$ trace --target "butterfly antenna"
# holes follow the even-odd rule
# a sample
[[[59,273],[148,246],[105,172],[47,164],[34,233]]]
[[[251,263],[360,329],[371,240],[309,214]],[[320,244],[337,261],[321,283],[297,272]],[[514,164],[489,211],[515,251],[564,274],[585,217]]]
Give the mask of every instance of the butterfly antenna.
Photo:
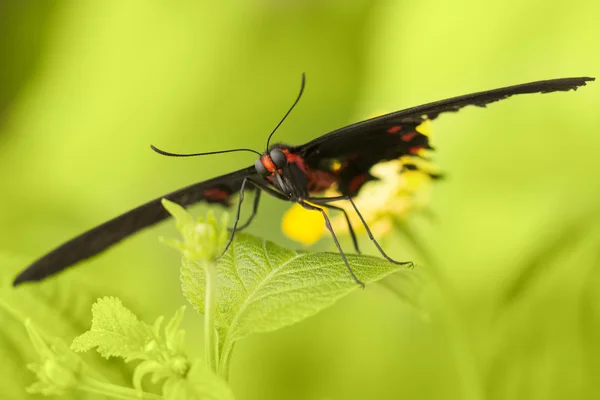
[[[271,133],[268,138],[266,147],[266,151],[268,151],[269,147],[270,140],[273,135],[288,116],[294,108],[299,101],[303,93],[305,86],[305,73],[302,73],[301,87],[298,95],[296,99],[290,108],[284,116]]]
[[[245,151],[251,152],[261,156],[262,154],[254,150],[245,148],[234,149],[218,151],[210,152],[198,153],[186,154],[172,153],[159,149],[153,145],[150,145],[151,149],[157,153],[165,156],[174,157],[187,157],[200,156],[218,154],[234,152]]]

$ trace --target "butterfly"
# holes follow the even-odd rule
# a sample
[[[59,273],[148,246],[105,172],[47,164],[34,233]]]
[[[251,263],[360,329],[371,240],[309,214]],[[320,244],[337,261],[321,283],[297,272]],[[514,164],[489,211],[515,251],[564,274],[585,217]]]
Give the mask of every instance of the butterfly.
[[[250,225],[259,208],[260,196],[263,192],[281,200],[297,203],[307,210],[321,213],[325,224],[351,277],[360,285],[365,286],[354,273],[331,225],[326,209],[338,210],[344,214],[355,248],[358,253],[356,236],[346,210],[330,203],[347,200],[359,217],[370,239],[383,257],[394,264],[406,264],[388,256],[374,237],[353,200],[360,191],[364,184],[376,178],[370,174],[370,169],[376,164],[409,155],[419,157],[423,150],[431,149],[427,136],[419,132],[418,127],[427,120],[433,120],[444,112],[455,112],[466,106],[472,105],[482,107],[514,95],[574,90],[596,79],[587,77],[566,78],[538,81],[459,96],[394,112],[360,122],[332,131],[300,146],[293,146],[281,143],[270,145],[271,137],[300,100],[305,86],[305,76],[303,73],[301,88],[295,101],[267,139],[266,151],[261,153],[250,149],[235,149],[208,153],[180,154],[170,153],[151,146],[159,154],[175,157],[186,157],[240,151],[254,152],[258,156],[254,165],[185,187],[145,203],[81,234],[59,246],[34,262],[16,277],[14,285],[29,281],[38,281],[55,274],[77,263],[100,253],[131,235],[167,218],[169,214],[162,206],[161,199],[165,198],[185,207],[201,202],[229,207],[236,205],[235,217],[226,251],[236,233]],[[247,192],[255,192],[252,211],[247,221],[240,223],[240,214],[243,201]],[[336,188],[339,195],[326,197],[324,193],[331,188]],[[233,199],[239,194],[236,204]],[[414,164],[411,169],[419,168]]]

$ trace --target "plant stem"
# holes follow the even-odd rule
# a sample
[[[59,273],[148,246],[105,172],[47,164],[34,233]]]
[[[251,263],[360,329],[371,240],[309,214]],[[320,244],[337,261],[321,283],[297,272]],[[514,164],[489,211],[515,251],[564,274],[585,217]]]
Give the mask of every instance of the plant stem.
[[[217,274],[215,261],[204,262],[204,268],[206,273],[205,290],[206,295],[205,300],[204,320],[205,336],[205,347],[206,361],[207,365],[213,372],[217,373],[218,367],[218,345],[215,327],[216,305],[216,298]]]
[[[229,380],[229,376],[230,356],[232,352],[235,342],[230,343],[226,339],[222,348],[222,356],[220,360],[218,373],[223,379],[227,381]]]
[[[126,400],[137,400],[141,399],[154,400],[162,400],[163,397],[155,394],[144,392],[139,393],[139,392],[133,389],[101,381],[88,377],[83,377],[81,383],[77,384],[77,389],[85,392],[97,394],[112,398]]]

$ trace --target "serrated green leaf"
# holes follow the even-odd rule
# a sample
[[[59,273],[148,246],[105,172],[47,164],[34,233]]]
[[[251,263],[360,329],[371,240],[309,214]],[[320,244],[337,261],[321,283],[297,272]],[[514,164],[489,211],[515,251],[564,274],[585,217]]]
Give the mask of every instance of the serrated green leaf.
[[[25,325],[34,349],[38,353],[39,361],[26,366],[37,375],[38,380],[27,388],[27,392],[31,394],[41,394],[47,396],[59,395],[61,399],[72,398],[82,399],[87,397],[84,393],[96,395],[102,395],[106,398],[112,398],[127,399],[131,398],[148,399],[160,399],[160,397],[150,393],[144,393],[141,389],[136,392],[128,388],[107,382],[104,377],[83,363],[81,359],[60,339],[43,335],[28,319]]]
[[[179,327],[186,307],[181,307],[170,320],[165,327],[165,338],[161,336],[160,329],[164,317],[159,317],[152,326],[140,320],[116,298],[106,297],[97,301],[92,307],[93,320],[91,329],[78,337],[72,343],[71,348],[75,351],[86,351],[96,347],[98,352],[106,358],[113,356],[123,358],[127,361],[143,360],[135,369],[133,376],[133,385],[139,396],[143,395],[142,380],[147,375],[151,375],[151,380],[155,383],[163,379],[179,379],[187,375],[191,364],[183,351],[183,339],[184,333]]]
[[[234,400],[233,394],[230,388],[224,380],[207,368],[203,362],[195,361],[186,378],[173,379],[169,380],[163,387],[163,395],[166,400]]]
[[[318,312],[359,287],[352,279],[338,253],[302,253],[283,248],[272,243],[246,234],[237,234],[229,251],[219,260],[218,270],[216,326],[221,340],[222,357],[228,358],[227,354],[234,342],[252,333],[272,331],[300,321]],[[355,255],[347,255],[350,264],[358,277],[366,283],[378,280],[390,274],[403,269],[410,273],[406,266],[396,265],[375,257]],[[202,313],[204,309],[205,287],[204,269],[197,264],[184,259],[181,278],[184,293],[198,312]]]
[[[75,338],[71,345],[71,349],[77,352],[87,351],[95,347],[100,354],[107,358],[112,356],[121,357],[128,361],[139,359],[148,359],[147,347],[154,338],[153,329],[147,324],[138,320],[132,312],[123,306],[119,298],[105,297],[97,301],[92,307],[92,326],[90,330]]]
[[[264,332],[274,330],[299,321],[330,305],[338,299],[359,288],[348,272],[346,267],[338,253],[298,253],[278,246],[267,241],[246,235],[243,239],[237,240],[232,250],[223,259],[219,266],[222,276],[219,287],[220,294],[218,304],[217,325],[223,332],[222,337],[228,336],[228,340],[235,341],[253,332]],[[347,255],[350,264],[358,277],[366,283],[373,282],[405,267],[392,264],[380,258],[356,255]],[[235,311],[234,315],[228,311]]]
[[[89,308],[101,291],[86,281],[79,281],[71,276],[62,276],[59,284],[50,280],[34,284],[28,284],[14,288],[11,283],[19,271],[32,260],[19,256],[0,253],[0,319],[3,323],[0,338],[0,360],[22,360],[18,362],[6,362],[2,368],[2,379],[1,398],[16,399],[25,398],[25,388],[32,382],[32,374],[24,368],[28,360],[33,360],[36,355],[23,325],[27,318],[31,318],[37,328],[49,336],[64,338],[71,338],[79,334],[89,327]],[[131,376],[130,368],[122,363],[108,367],[101,358],[89,360],[90,367],[119,384],[126,384]],[[64,394],[60,399],[81,398],[81,396]],[[38,397],[31,395],[32,399]]]

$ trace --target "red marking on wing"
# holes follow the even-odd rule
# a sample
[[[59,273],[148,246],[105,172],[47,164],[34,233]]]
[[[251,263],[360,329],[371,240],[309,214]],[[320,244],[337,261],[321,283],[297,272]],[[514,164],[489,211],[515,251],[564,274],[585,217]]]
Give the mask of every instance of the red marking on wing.
[[[402,126],[401,125],[398,125],[391,127],[387,129],[387,133],[393,134],[398,132],[398,131],[402,130]]]
[[[350,193],[356,193],[360,188],[366,181],[368,177],[368,174],[363,174],[355,176],[351,179],[348,185],[348,189]]]
[[[268,172],[273,173],[275,172],[276,168],[275,164],[274,164],[269,155],[263,155],[261,158],[261,162],[265,168]]]
[[[322,171],[312,171],[309,177],[309,191],[316,193],[322,192],[330,188],[334,183],[338,181],[337,177],[328,172]]]
[[[403,141],[408,142],[412,140],[417,134],[416,132],[409,132],[402,135],[401,138]]]
[[[338,180],[337,176],[327,171],[315,170],[310,169],[301,156],[297,154],[289,152],[287,149],[280,149],[286,156],[288,162],[296,165],[308,178],[308,188],[310,192],[317,193],[324,191],[332,186]]]
[[[422,150],[424,149],[424,146],[414,146],[416,147],[411,147],[409,150],[410,154],[417,154]]]
[[[230,195],[227,192],[219,188],[210,188],[203,191],[203,193],[204,197],[208,200],[215,201],[220,201],[225,199]]]

